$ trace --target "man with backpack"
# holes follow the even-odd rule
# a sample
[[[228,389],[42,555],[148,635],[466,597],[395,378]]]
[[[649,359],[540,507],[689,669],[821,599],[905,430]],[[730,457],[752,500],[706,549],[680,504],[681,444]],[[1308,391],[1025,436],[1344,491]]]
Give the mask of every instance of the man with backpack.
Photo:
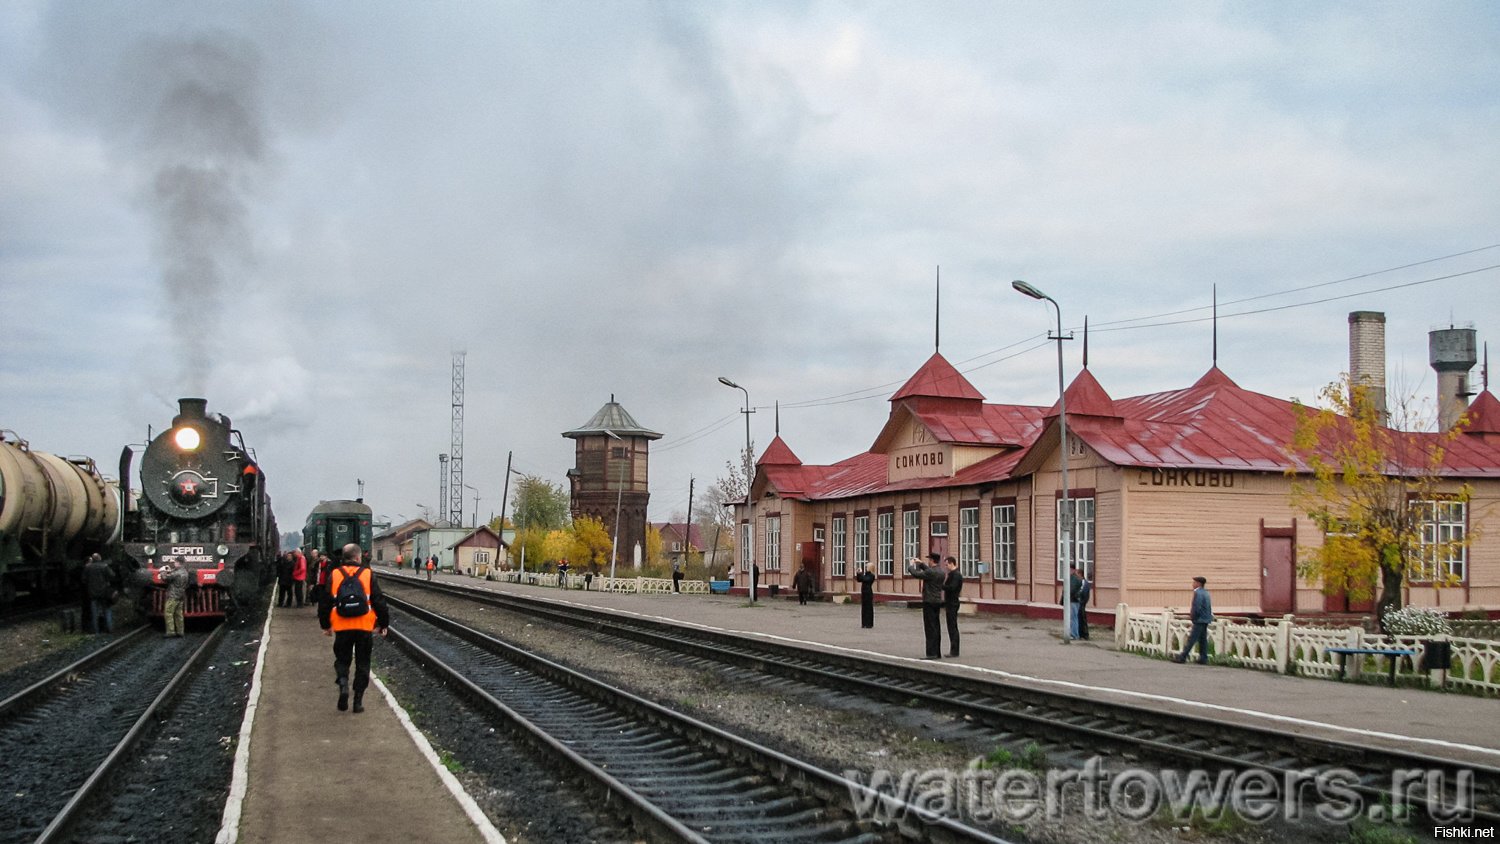
[[[328,570],[328,582],[319,599],[319,622],[324,634],[334,636],[335,674],[339,692],[336,708],[341,711],[348,710],[350,686],[349,672],[351,659],[354,663],[353,694],[353,712],[363,712],[362,697],[369,683],[370,664],[374,633],[386,636],[389,619],[388,607],[369,566],[363,561],[360,546],[352,543],[342,549],[342,564]]]

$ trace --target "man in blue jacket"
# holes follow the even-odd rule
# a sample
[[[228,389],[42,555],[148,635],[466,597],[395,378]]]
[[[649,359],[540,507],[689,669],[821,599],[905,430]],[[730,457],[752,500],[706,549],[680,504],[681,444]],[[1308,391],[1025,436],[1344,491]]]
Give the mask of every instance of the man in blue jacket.
[[[1198,664],[1208,664],[1208,643],[1207,630],[1213,619],[1210,594],[1206,587],[1206,578],[1198,576],[1193,578],[1196,587],[1193,594],[1190,617],[1192,628],[1184,650],[1174,658],[1174,662],[1185,663],[1195,643],[1199,649]]]

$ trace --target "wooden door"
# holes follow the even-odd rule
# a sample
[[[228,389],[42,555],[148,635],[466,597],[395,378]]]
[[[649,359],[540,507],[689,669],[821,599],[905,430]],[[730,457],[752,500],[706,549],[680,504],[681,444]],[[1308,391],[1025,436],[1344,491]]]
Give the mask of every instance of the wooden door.
[[[1261,612],[1266,615],[1279,615],[1292,612],[1294,608],[1295,574],[1292,536],[1264,535],[1262,539],[1261,558],[1262,571],[1261,588]]]

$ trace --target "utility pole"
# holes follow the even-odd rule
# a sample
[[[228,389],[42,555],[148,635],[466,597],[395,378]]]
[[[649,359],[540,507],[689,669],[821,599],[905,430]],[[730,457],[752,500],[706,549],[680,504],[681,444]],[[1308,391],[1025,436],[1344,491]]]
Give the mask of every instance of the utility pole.
[[[683,559],[684,569],[689,562],[692,548],[691,535],[692,535],[693,517],[692,505],[694,492],[695,478],[690,476],[687,516],[686,520],[685,529]]]

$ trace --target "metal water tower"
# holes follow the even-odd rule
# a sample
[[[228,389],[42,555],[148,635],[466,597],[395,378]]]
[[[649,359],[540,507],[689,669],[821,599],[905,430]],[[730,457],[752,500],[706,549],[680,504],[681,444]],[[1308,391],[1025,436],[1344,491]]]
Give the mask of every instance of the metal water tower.
[[[1469,388],[1468,374],[1477,362],[1476,333],[1473,327],[1459,328],[1450,326],[1446,329],[1437,329],[1429,332],[1429,362],[1438,375],[1438,418],[1439,430],[1450,430],[1469,407],[1469,399],[1475,394]]]

